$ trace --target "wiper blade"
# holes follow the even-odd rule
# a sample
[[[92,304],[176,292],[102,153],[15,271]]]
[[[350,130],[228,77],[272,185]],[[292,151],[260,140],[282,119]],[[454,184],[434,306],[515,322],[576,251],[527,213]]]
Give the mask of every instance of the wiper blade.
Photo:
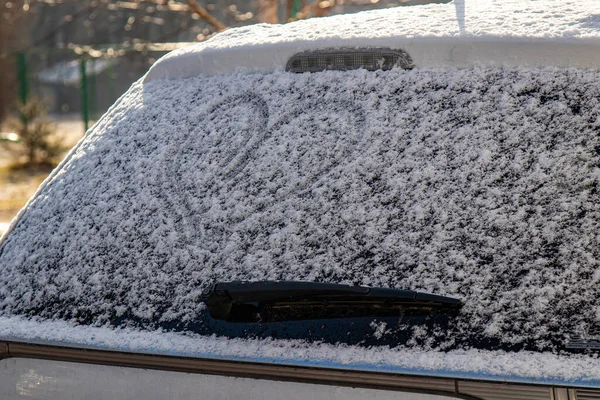
[[[367,287],[325,283],[290,281],[265,281],[257,282],[235,281],[217,284],[203,296],[203,301],[206,305],[210,316],[214,319],[232,322],[276,322],[302,320],[362,317],[391,317],[407,315],[423,315],[456,314],[463,305],[459,299],[408,290]]]

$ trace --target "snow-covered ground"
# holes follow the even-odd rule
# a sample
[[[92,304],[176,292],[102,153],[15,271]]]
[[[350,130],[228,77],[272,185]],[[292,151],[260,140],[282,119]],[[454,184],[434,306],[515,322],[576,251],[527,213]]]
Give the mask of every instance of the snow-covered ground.
[[[2,169],[2,176],[0,176],[0,236],[7,230],[10,222],[18,211],[19,207],[25,204],[29,197],[34,194],[37,186],[43,178],[44,171],[33,170],[29,172],[25,169],[16,171],[10,171],[11,166],[19,161],[16,154],[22,154],[22,150],[18,149],[18,144],[15,148],[11,148],[0,146],[0,169]],[[76,114],[66,114],[62,115],[50,115],[46,118],[56,124],[56,134],[63,146],[67,149],[75,145],[80,138],[84,136],[84,126],[80,115]],[[14,132],[0,132],[0,136],[6,137]],[[6,203],[10,203],[7,207]]]

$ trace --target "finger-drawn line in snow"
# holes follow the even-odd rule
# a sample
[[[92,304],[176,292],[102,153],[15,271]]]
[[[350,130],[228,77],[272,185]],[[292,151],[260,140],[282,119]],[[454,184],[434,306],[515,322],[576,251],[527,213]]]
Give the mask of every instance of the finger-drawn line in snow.
[[[213,193],[235,177],[245,166],[249,160],[248,153],[258,146],[267,133],[268,107],[266,103],[260,96],[246,92],[221,99],[215,102],[195,118],[201,124],[199,128],[189,133],[182,142],[178,143],[175,150],[164,154],[159,162],[165,168],[160,168],[158,179],[162,186],[159,195],[175,216],[175,221],[183,229],[178,229],[178,233],[188,236],[198,234],[195,230],[199,226],[202,216],[210,207],[209,202],[203,200],[210,199]],[[240,131],[232,129],[233,121],[242,117],[234,113],[241,107],[248,107],[249,111],[245,116],[249,119],[247,127]],[[222,124],[221,118],[230,119]],[[218,145],[225,141],[228,146]]]
[[[272,156],[285,173],[278,177],[281,187],[268,200],[247,208],[245,218],[235,221],[240,223],[258,212],[263,212],[291,196],[302,196],[315,188],[318,183],[340,165],[352,162],[361,150],[367,124],[365,112],[360,105],[352,101],[337,99],[324,104],[312,102],[298,105],[270,124],[268,106],[260,96],[246,92],[217,101],[198,117],[202,126],[187,136],[174,152],[163,157],[162,163],[166,165],[159,178],[163,185],[161,196],[170,210],[174,213],[179,232],[187,236],[188,243],[191,236],[203,235],[201,226],[207,223],[207,213],[221,193],[228,192],[246,183],[254,171],[265,167],[260,164],[262,157]],[[322,140],[325,135],[333,136],[336,140]],[[338,124],[341,112],[346,123]],[[315,157],[320,161],[315,167],[312,163]],[[259,193],[267,187],[254,187]],[[246,108],[250,109],[246,114],[239,108]],[[244,123],[240,123],[240,117],[245,118]],[[171,158],[179,160],[172,163]],[[346,127],[347,131],[339,132]]]

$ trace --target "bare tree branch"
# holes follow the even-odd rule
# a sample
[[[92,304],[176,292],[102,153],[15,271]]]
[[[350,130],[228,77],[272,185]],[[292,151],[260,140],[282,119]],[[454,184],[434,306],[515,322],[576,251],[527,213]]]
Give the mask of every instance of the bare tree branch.
[[[47,33],[41,38],[36,41],[32,44],[32,47],[36,47],[50,40],[59,31],[64,27],[70,24],[77,19],[87,15],[94,9],[98,6],[98,1],[91,1],[87,6],[82,8],[71,14],[69,19],[58,25],[54,29]]]
[[[316,17],[321,17],[327,15],[328,10],[336,5],[336,0],[316,0],[304,7],[294,16],[289,20],[292,21],[301,20],[310,17],[311,14]]]
[[[131,9],[138,10],[146,6],[142,3],[147,3],[151,4],[156,7],[156,11],[173,11],[188,12],[192,12],[190,6],[184,4],[172,2],[172,3],[163,4],[163,2],[157,1],[145,0],[143,1],[117,1],[113,3],[109,4],[109,9]]]
[[[258,0],[258,20],[261,22],[271,23],[274,24],[278,23],[278,0]]]
[[[209,14],[207,10],[197,4],[195,0],[188,0],[189,8],[190,6],[191,11],[197,14],[208,23],[212,26],[219,31],[223,31],[228,28],[221,23],[215,18],[210,14]]]

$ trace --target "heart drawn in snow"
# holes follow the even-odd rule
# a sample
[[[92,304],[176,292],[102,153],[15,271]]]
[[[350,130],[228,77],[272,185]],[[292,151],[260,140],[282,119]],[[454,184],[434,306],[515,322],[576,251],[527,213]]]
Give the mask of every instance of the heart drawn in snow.
[[[224,199],[229,200],[235,191],[242,192],[246,215],[262,211],[292,196],[300,196],[318,186],[319,182],[337,167],[350,162],[358,155],[366,127],[365,113],[361,106],[351,101],[339,99],[321,102],[308,98],[298,100],[293,108],[277,112],[278,118],[270,118],[268,106],[260,96],[252,93],[241,93],[216,101],[197,117],[198,128],[187,136],[168,157],[175,157],[180,161],[162,160],[166,165],[163,175],[159,178],[165,187],[161,195],[175,213],[179,215],[183,223],[195,226],[211,217],[203,215],[217,203],[226,208]],[[251,198],[262,198],[257,202],[251,202]]]

